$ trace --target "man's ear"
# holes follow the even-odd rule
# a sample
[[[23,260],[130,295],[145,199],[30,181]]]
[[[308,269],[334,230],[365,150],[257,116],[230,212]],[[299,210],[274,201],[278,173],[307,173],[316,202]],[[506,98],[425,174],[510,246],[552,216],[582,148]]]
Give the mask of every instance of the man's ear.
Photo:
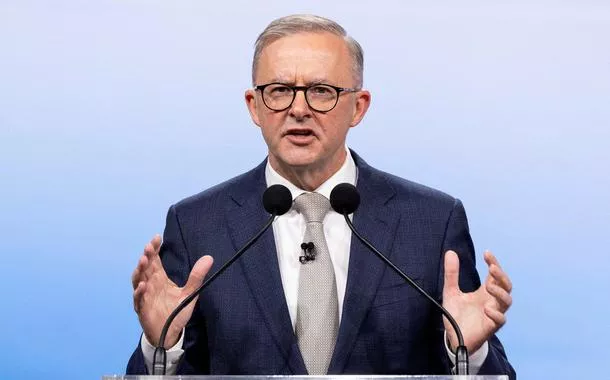
[[[369,91],[365,90],[361,90],[356,93],[356,102],[350,126],[353,127],[360,123],[360,122],[364,117],[369,107],[371,100],[371,95]]]
[[[245,101],[252,120],[256,125],[260,127],[260,121],[258,115],[258,103],[256,94],[256,90],[252,89],[245,90]]]

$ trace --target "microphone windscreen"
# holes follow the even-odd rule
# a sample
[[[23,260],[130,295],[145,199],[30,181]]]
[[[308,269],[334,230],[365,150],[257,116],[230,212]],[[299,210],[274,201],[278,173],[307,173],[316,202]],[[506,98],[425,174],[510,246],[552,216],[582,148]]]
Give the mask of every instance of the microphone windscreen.
[[[291,208],[292,204],[292,195],[288,188],[282,185],[277,184],[271,186],[266,189],[263,195],[263,204],[266,211],[277,216],[282,215],[287,212]]]
[[[350,214],[356,211],[360,203],[360,196],[358,191],[354,185],[347,183],[341,183],[334,187],[330,195],[330,202],[331,206],[337,213],[344,214]]]

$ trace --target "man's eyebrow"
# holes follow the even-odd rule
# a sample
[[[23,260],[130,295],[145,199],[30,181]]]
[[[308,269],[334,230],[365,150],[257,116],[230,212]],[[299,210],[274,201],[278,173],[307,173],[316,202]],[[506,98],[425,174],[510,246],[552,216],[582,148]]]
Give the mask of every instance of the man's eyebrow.
[[[271,79],[268,83],[279,83],[287,85],[294,86],[296,82],[295,81],[294,79],[288,79],[280,77],[276,77]],[[314,78],[314,79],[306,81],[303,85],[308,86],[320,84],[328,84],[328,80],[327,79],[319,78]]]
[[[307,82],[307,85],[327,84],[329,83],[327,79],[326,78],[322,79],[323,78],[317,79],[318,78],[311,80]]]

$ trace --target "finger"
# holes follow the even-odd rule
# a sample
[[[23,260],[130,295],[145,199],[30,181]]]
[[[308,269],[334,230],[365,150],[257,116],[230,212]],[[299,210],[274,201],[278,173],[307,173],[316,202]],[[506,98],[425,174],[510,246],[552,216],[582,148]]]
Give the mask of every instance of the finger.
[[[499,262],[495,256],[491,251],[487,250],[484,253],[484,260],[487,264],[489,269],[489,273],[491,273],[491,270],[493,266],[500,268]],[[487,277],[487,281],[494,284],[497,284],[497,279],[492,276],[488,275]]]
[[[141,274],[141,279],[146,280],[152,288],[158,288],[169,281],[173,284],[168,278],[159,255],[160,247],[160,238],[158,235],[144,247],[144,255],[148,262],[147,266],[144,267]]]
[[[147,276],[152,276],[153,273],[163,267],[159,255],[159,248],[154,246],[152,243],[147,243],[144,249],[144,254],[149,261],[149,265],[145,269]]]
[[[159,247],[154,244],[152,243],[154,242],[150,242],[145,245],[144,252],[144,254],[152,261],[159,259]]]
[[[494,264],[490,266],[489,271],[490,274],[495,281],[494,282],[505,290],[510,293],[512,290],[512,283],[510,279],[506,273],[497,265]]]
[[[146,283],[142,281],[138,283],[134,291],[133,296],[133,300],[134,308],[135,312],[139,314],[139,313],[142,308],[144,300],[143,296],[146,288]]]
[[[132,286],[135,290],[139,282],[143,280],[145,276],[144,277],[143,273],[149,261],[147,257],[143,255],[140,258],[137,265],[132,274]]]
[[[209,271],[213,263],[213,259],[210,255],[206,255],[199,259],[195,264],[192,269],[184,289],[189,293],[193,291],[199,286],[200,286],[203,280]]]
[[[458,290],[459,292],[459,259],[457,255],[454,251],[450,250],[445,253],[444,260],[444,287],[443,291]]]
[[[131,277],[132,287],[134,290],[134,292],[137,287],[137,285],[139,281],[140,275],[140,269],[142,257],[140,257],[136,266],[136,267],[132,273]]]
[[[484,255],[484,259],[488,266],[490,266],[493,264],[498,265],[496,266],[500,267],[500,265],[497,259],[493,253],[489,250],[485,250]]]
[[[487,292],[494,297],[495,300],[498,305],[501,312],[505,312],[512,304],[512,296],[505,290],[498,285],[488,284],[486,287]]]
[[[151,240],[150,244],[151,243],[155,251],[156,250],[158,252],[160,248],[161,244],[161,237],[159,234],[155,234],[155,236]]]
[[[498,328],[502,326],[506,323],[506,318],[505,314],[501,312],[490,307],[485,307],[484,310],[485,314],[498,326]]]

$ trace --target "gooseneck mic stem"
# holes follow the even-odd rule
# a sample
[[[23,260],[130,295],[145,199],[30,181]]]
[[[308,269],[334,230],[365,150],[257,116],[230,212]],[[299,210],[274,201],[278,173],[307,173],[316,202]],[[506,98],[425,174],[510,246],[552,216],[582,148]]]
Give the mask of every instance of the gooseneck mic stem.
[[[158,344],[154,352],[153,363],[153,375],[165,375],[166,371],[166,350],[164,347],[166,337],[170,326],[177,315],[191,302],[198,296],[200,292],[204,289],[211,283],[232,264],[249,248],[257,241],[260,237],[272,224],[275,218],[287,212],[292,207],[292,196],[289,190],[285,186],[279,185],[273,185],[266,189],[263,195],[263,204],[265,208],[271,215],[260,231],[258,232],[247,242],[217,271],[191,293],[183,300],[179,304],[172,312],[167,319],[161,332]]]
[[[349,214],[353,213],[358,208],[360,201],[360,196],[355,186],[347,183],[343,183],[336,186],[332,191],[330,197],[330,202],[333,209],[338,213],[342,214],[348,226],[354,235],[367,247],[411,286],[438,308],[451,324],[456,333],[458,340],[458,346],[456,350],[456,375],[468,375],[468,353],[464,341],[462,333],[457,323],[450,313],[421,287],[395,265],[356,230],[349,218]]]
[[[277,214],[272,214],[261,230],[252,238],[217,271],[185,298],[172,312],[167,319],[164,325],[160,336],[158,345],[155,350],[153,362],[153,375],[162,374],[160,375],[165,375],[166,371],[166,352],[164,345],[167,333],[171,324],[180,311],[181,311],[198,296],[201,291],[205,288],[230,266],[235,261],[251,246],[255,243],[258,239],[271,225]]]

